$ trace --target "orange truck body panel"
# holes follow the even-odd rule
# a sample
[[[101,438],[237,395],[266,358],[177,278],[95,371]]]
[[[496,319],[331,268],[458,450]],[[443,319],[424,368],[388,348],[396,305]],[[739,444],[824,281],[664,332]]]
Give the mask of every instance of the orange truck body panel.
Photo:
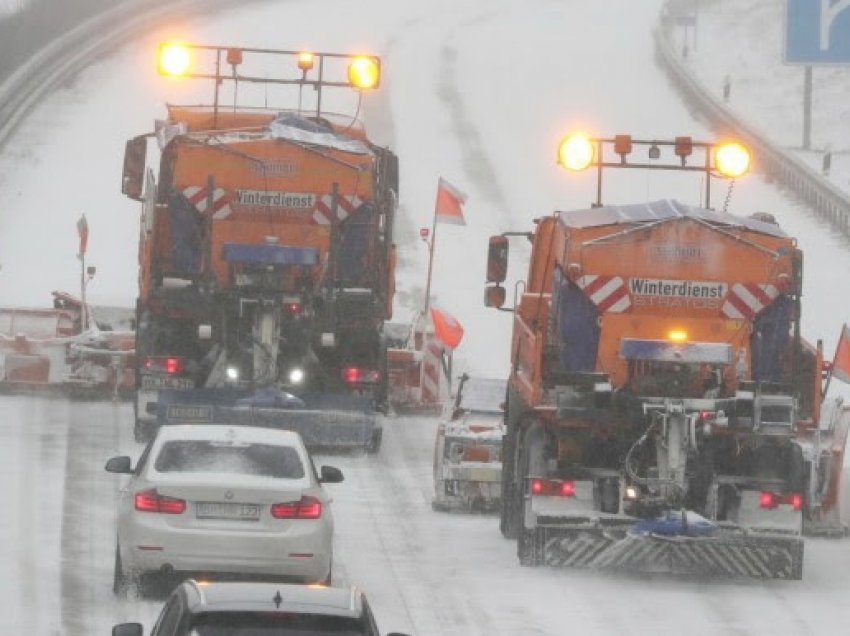
[[[621,339],[668,340],[672,331],[684,331],[688,341],[730,344],[734,352],[744,351],[748,368],[754,311],[741,303],[735,292],[739,284],[762,296],[748,301],[763,309],[775,299],[777,290],[788,288],[793,275],[793,259],[800,256],[792,237],[768,235],[742,227],[718,228],[696,218],[677,218],[638,228],[615,224],[570,228],[555,216],[539,220],[536,231],[534,254],[529,266],[527,291],[520,297],[515,318],[513,349],[516,361],[515,384],[530,405],[539,403],[543,349],[551,311],[552,281],[556,267],[593,297],[592,281],[609,281],[609,287],[596,293],[610,295],[598,305],[601,332],[595,371],[608,373],[615,388],[622,387],[627,379],[627,363],[620,355]],[[735,383],[734,368],[729,368],[727,382]],[[759,291],[769,286],[769,296]]]

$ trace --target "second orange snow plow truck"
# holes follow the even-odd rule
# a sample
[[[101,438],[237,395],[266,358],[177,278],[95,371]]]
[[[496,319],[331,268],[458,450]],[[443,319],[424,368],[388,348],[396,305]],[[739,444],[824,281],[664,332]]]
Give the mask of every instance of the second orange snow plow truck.
[[[215,83],[213,106],[168,106],[168,121],[158,122],[156,132],[129,140],[125,157],[123,193],[142,202],[137,342],[138,374],[136,437],[144,440],[157,424],[216,420],[261,422],[298,430],[311,446],[361,446],[375,451],[380,443],[379,413],[386,405],[385,347],[381,327],[391,312],[394,289],[394,250],[392,238],[398,188],[398,164],[395,154],[370,142],[359,120],[321,111],[323,91],[329,87],[363,90],[378,86],[380,67],[378,57],[205,46],[168,45],[160,48],[161,71],[178,76],[212,79]],[[236,90],[259,84],[264,92],[282,88],[297,91],[298,110],[236,107]],[[160,156],[158,178],[144,168],[152,137],[158,142]],[[228,81],[234,88],[233,105],[221,106],[218,87]],[[301,110],[302,94],[315,95],[316,109]],[[199,70],[205,62],[214,71]]]
[[[520,563],[707,575],[801,579],[804,529],[841,531],[837,516],[838,486],[850,411],[821,407],[821,349],[808,346],[800,337],[802,253],[768,214],[745,218],[669,200],[606,207],[598,199],[594,207],[539,219],[528,237],[533,244],[527,280],[517,287],[503,448],[501,532],[517,540]],[[575,168],[598,166],[601,184],[602,167],[632,167],[628,155],[636,142],[625,136],[609,140],[569,140],[583,157],[564,156],[560,162]],[[660,148],[677,149],[666,168],[681,169],[690,153],[706,152],[705,162],[697,160],[707,182],[721,172],[722,148],[681,138],[674,142],[648,142],[652,168],[664,166]],[[505,299],[507,236],[491,238],[486,304],[500,307]]]

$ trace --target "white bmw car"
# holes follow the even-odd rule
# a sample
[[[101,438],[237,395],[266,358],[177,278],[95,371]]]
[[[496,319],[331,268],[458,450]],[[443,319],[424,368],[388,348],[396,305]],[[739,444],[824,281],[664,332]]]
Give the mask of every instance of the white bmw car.
[[[342,472],[326,465],[318,475],[298,433],[258,427],[204,424],[162,426],[133,468],[130,456],[110,458],[105,467],[108,472],[132,475],[120,491],[114,584],[115,593],[121,594],[143,575],[227,574],[285,578],[301,582],[331,582],[333,520],[328,496],[320,484],[342,481]]]

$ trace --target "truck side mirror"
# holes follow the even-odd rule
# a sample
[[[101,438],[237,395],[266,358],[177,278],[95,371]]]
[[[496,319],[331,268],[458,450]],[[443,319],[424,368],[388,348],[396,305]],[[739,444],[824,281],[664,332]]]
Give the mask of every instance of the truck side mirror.
[[[147,138],[143,136],[131,139],[126,142],[122,181],[122,193],[131,198],[138,201],[142,201],[144,183],[144,179],[146,160]]]
[[[509,248],[507,236],[490,236],[489,242],[487,266],[487,276],[486,281],[489,283],[500,283],[505,281],[507,274]]]
[[[485,295],[484,302],[485,306],[490,307],[500,308],[504,305],[506,298],[506,292],[505,288],[497,285],[498,286],[488,287],[485,290]]]

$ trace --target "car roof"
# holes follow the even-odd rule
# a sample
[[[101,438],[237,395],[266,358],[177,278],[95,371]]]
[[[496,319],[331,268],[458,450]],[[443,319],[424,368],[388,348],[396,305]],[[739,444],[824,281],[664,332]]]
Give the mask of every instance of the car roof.
[[[156,435],[159,441],[184,440],[206,440],[228,442],[266,443],[298,447],[303,447],[303,441],[300,435],[294,431],[256,426],[217,424],[175,424],[160,427]]]
[[[256,611],[265,612],[274,611],[311,614],[324,614],[337,616],[360,617],[363,610],[363,599],[362,592],[354,586],[344,588],[315,585],[305,585],[259,582],[200,582],[190,579],[182,584],[187,594],[187,606],[192,613],[240,611]]]

